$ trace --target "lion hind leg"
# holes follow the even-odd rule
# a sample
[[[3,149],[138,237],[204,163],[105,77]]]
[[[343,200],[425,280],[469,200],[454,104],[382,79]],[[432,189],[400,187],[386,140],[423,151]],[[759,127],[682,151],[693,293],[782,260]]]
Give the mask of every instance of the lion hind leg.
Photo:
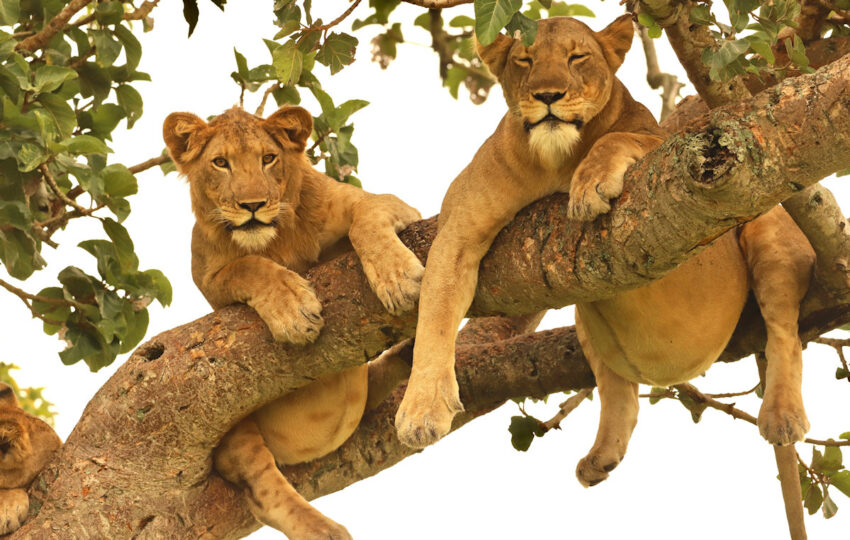
[[[226,480],[245,487],[246,500],[250,509],[258,521],[282,531],[290,540],[351,540],[351,536],[343,526],[329,519],[313,507],[299,494],[278,469],[273,456],[267,447],[256,424],[250,417],[236,425],[223,439],[215,454],[215,468]]]
[[[583,306],[576,307],[576,327],[578,338],[585,356],[595,376],[601,405],[600,421],[595,441],[590,451],[577,465],[576,475],[580,483],[586,487],[590,487],[602,482],[624,457],[632,433],[636,425],[639,407],[638,398],[638,384],[627,380],[617,374],[605,364],[603,356],[610,354],[623,354],[614,346],[606,347],[602,351],[591,342],[587,324],[592,324],[599,317],[591,306]]]
[[[799,306],[808,289],[815,257],[814,252],[803,234],[783,209],[778,207],[743,227],[740,240],[752,277],[752,287],[766,325],[767,341],[765,352],[767,362],[764,397],[758,418],[758,425],[762,436],[772,444],[781,445],[792,444],[803,439],[810,426],[803,405],[801,389],[802,375],[802,348],[798,333]]]

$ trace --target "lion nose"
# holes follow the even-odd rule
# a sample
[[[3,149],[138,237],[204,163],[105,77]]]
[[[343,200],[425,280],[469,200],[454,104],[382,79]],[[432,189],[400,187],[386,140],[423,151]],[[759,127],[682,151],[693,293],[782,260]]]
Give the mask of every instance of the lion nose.
[[[244,202],[238,203],[238,206],[247,210],[253,213],[260,209],[261,207],[265,206],[266,202],[264,201],[254,201],[252,202]]]
[[[537,93],[533,94],[533,97],[547,105],[554,103],[564,97],[565,93],[563,92],[545,92],[543,93]]]

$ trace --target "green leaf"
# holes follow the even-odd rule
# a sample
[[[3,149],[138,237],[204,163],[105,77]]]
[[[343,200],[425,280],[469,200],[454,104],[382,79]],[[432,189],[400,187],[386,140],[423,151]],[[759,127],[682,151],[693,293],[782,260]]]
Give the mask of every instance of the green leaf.
[[[775,57],[770,43],[762,39],[755,35],[746,37],[749,43],[750,48],[763,58],[771,65],[775,65]]]
[[[121,265],[123,273],[133,272],[137,270],[139,262],[134,250],[134,246],[130,236],[126,229],[116,221],[107,218],[102,220],[103,229],[112,241],[114,246],[117,259]]]
[[[302,70],[303,62],[303,53],[298,49],[297,45],[293,40],[289,40],[275,50],[272,55],[272,64],[275,70],[278,80],[285,85],[292,85],[298,82]]]
[[[554,2],[548,10],[548,17],[563,16],[576,17],[580,16],[589,17],[595,17],[594,12],[582,4],[566,4],[562,2]]]
[[[118,164],[113,164],[104,168],[101,172],[104,184],[104,192],[113,197],[124,197],[135,194],[138,190],[137,182],[134,176],[125,166]]]
[[[845,495],[845,496],[850,497],[850,471],[846,470],[841,470],[829,476],[830,484],[835,487]]]
[[[89,125],[83,126],[83,121],[80,122],[81,127],[87,127],[96,135],[103,138],[111,139],[111,133],[117,126],[120,121],[126,114],[123,108],[118,105],[110,103],[106,103],[92,109],[89,115]]]
[[[34,271],[43,267],[46,263],[40,254],[35,240],[23,231],[16,229],[0,231],[0,260],[6,266],[6,270],[11,276],[21,280],[27,279]]]
[[[7,26],[12,26],[18,23],[20,15],[20,0],[3,0],[0,4],[0,24]]]
[[[137,311],[132,311],[132,309],[125,311],[125,317],[127,324],[127,330],[122,340],[119,352],[121,354],[129,352],[135,348],[145,336],[149,323],[149,317],[148,310],[143,308]]]
[[[37,97],[37,102],[40,103],[52,118],[56,126],[61,137],[66,138],[70,136],[77,124],[77,119],[73,110],[64,99],[55,94],[42,94]]]
[[[519,451],[527,451],[531,444],[535,436],[542,436],[544,432],[539,420],[530,416],[512,416],[508,430],[511,434],[511,443],[514,448]]]
[[[143,113],[143,104],[142,97],[136,89],[128,85],[119,85],[116,89],[116,93],[118,104],[125,112],[127,120],[127,128],[130,130]]]
[[[138,67],[142,53],[142,48],[140,43],[131,30],[122,25],[117,25],[114,30],[115,35],[123,45],[127,62],[126,66],[130,71],[134,71]]]
[[[451,96],[456,99],[458,98],[459,88],[460,84],[465,80],[468,74],[467,68],[461,65],[456,64],[452,64],[452,66],[448,69],[446,78],[444,84],[449,90]]]
[[[325,66],[329,67],[332,75],[337,73],[346,65],[351,64],[354,60],[354,55],[358,41],[356,37],[343,33],[331,33],[327,38],[318,52],[316,56],[316,60]]]
[[[806,494],[804,505],[810,515],[814,514],[821,506],[823,502],[823,495],[820,488],[815,485],[810,488]]]
[[[460,15],[455,17],[449,22],[449,26],[455,28],[459,28],[474,27],[475,23],[475,19],[465,15]]]
[[[648,28],[656,24],[655,20],[650,14],[646,13],[638,13],[638,22],[642,25]]]
[[[95,19],[102,25],[111,25],[120,23],[123,18],[124,12],[124,8],[122,2],[116,1],[108,1],[97,4],[95,11]]]
[[[702,4],[697,4],[692,6],[689,15],[689,22],[706,26],[712,24],[713,18],[710,12],[710,5]]]
[[[508,23],[506,29],[513,35],[517,31],[519,31],[523,45],[527,47],[532,45],[535,40],[537,32],[537,21],[529,18],[519,12],[516,12]]]
[[[74,154],[107,154],[112,152],[104,142],[104,141],[96,137],[89,135],[78,135],[61,142],[68,148],[68,151]]]
[[[150,291],[154,293],[154,296],[163,307],[167,306],[171,303],[173,291],[170,282],[164,274],[160,270],[150,269],[142,273],[150,281]]]
[[[87,62],[80,66],[77,70],[79,77],[82,96],[85,97],[94,96],[96,104],[100,104],[108,95],[111,89],[111,79],[107,70],[92,62]]]
[[[25,203],[18,201],[4,201],[0,200],[0,225],[15,227],[24,231],[29,230],[32,225],[32,217],[28,208]]]
[[[197,24],[199,15],[199,8],[198,10],[197,0],[183,0],[183,14],[185,19],[189,26],[188,35],[190,38]]]
[[[823,514],[825,519],[829,519],[833,517],[837,513],[838,509],[837,505],[835,503],[831,498],[826,488],[824,488],[824,498],[822,508]]]
[[[414,20],[414,25],[422,28],[427,31],[430,31],[430,15],[427,11],[418,16]]]
[[[36,91],[46,93],[51,92],[59,87],[67,80],[73,79],[78,77],[77,72],[70,68],[52,65],[43,65],[38,68],[35,73],[34,86]]]
[[[17,159],[19,163],[19,170],[22,172],[28,172],[33,170],[48,159],[49,153],[43,148],[37,145],[30,143],[23,143],[17,154]]]
[[[121,42],[114,38],[111,31],[105,30],[92,30],[90,33],[93,39],[94,45],[96,47],[95,56],[98,65],[102,67],[111,67],[120,54],[122,47]]]
[[[474,5],[474,9],[476,20],[475,28],[476,36],[482,45],[488,45],[495,41],[496,37],[499,33],[511,19],[516,12],[522,7],[522,0],[475,0]]]
[[[840,367],[836,369],[835,376],[836,379],[842,379],[850,377],[850,371],[844,368]]]
[[[655,39],[659,38],[662,34],[662,29],[658,24],[654,24],[649,28],[647,33],[650,38]]]

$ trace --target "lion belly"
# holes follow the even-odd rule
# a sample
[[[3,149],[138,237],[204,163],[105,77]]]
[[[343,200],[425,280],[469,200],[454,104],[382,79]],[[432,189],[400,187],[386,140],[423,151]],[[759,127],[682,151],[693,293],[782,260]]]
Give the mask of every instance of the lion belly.
[[[353,432],[359,423],[365,408],[368,390],[368,366],[364,365],[322,378],[283,397],[268,404],[254,413],[254,418],[269,449],[279,464],[291,464],[309,461],[325,455],[339,447]]]
[[[714,244],[661,279],[647,286],[621,294],[611,299],[577,306],[579,321],[598,355],[607,366],[624,378],[638,383],[666,386],[686,381],[705,372],[725,348],[735,328],[746,300],[748,291],[747,268],[733,231],[716,240]]]

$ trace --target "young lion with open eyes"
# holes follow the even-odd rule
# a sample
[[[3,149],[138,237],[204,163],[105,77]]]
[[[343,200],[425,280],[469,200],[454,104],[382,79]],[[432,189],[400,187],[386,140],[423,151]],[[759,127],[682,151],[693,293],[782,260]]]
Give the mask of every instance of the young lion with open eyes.
[[[412,309],[417,299],[423,269],[417,257],[400,242],[396,233],[420,217],[418,212],[392,195],[375,195],[333,180],[312,168],[303,150],[312,130],[312,116],[300,107],[283,107],[265,120],[234,107],[207,123],[190,113],[172,113],[163,124],[164,139],[179,171],[188,179],[196,222],[192,239],[192,270],[194,281],[214,309],[242,301],[255,309],[277,340],[300,344],[315,341],[322,326],[321,305],[309,283],[300,275],[330,253],[337,254],[348,239],[358,255],[369,283],[387,310],[394,313]],[[247,502],[258,520],[280,530],[293,540],[351,538],[345,528],[322,515],[297,493],[275,466],[313,460],[335,450],[349,437],[359,423],[368,398],[373,402],[370,369],[380,371],[385,366],[365,364],[321,379],[264,406],[234,427],[224,438],[215,454],[215,468],[229,481],[246,486]]]
[[[424,447],[446,434],[456,413],[462,410],[454,368],[454,335],[475,294],[478,264],[496,236],[521,208],[551,192],[569,192],[569,218],[589,221],[610,210],[610,200],[621,194],[625,169],[661,143],[665,135],[647,109],[633,100],[615,74],[631,44],[634,30],[630,16],[622,16],[599,33],[571,18],[540,20],[535,44],[527,48],[518,40],[500,34],[492,44],[479,47],[479,55],[499,79],[510,111],[450,187],[444,200],[423,281],[411,378],[395,420],[400,440],[411,447]],[[801,397],[801,347],[797,327],[799,304],[808,287],[815,252],[782,208],[776,208],[757,219],[716,239],[713,244],[656,282],[601,301],[576,304],[576,330],[585,355],[595,375],[601,403],[601,416],[595,443],[575,472],[585,487],[601,482],[621,461],[638,418],[638,383],[667,386],[688,380],[704,372],[726,348],[751,287],[766,321],[768,362],[764,398],[758,420],[761,433],[771,444],[789,444],[802,439],[809,427]]]

